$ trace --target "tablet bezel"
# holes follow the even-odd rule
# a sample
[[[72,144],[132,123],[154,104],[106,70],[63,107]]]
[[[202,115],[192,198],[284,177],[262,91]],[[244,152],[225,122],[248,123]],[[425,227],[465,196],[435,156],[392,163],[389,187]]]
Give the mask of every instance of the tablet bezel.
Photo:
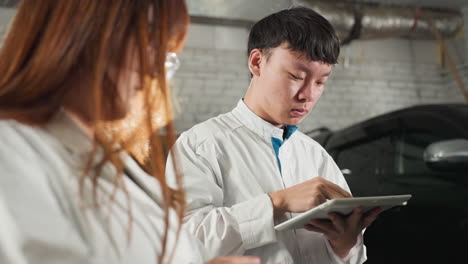
[[[374,208],[381,207],[383,211],[396,206],[402,206],[406,205],[408,200],[412,197],[409,193],[405,195],[373,196],[367,197],[340,198],[329,200],[318,206],[296,216],[275,226],[274,229],[278,231],[294,228],[301,228],[311,220],[314,219],[328,219],[328,213],[333,212],[345,215],[352,213],[353,209],[359,206],[363,206],[363,211],[366,212]]]

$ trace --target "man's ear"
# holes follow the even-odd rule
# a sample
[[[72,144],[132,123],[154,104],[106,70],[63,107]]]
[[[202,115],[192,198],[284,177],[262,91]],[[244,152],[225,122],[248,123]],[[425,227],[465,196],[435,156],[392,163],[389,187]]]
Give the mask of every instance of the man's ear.
[[[261,71],[260,70],[262,62],[263,58],[264,60],[264,55],[262,51],[259,49],[254,49],[250,52],[248,60],[248,65],[249,69],[253,76],[259,76]]]

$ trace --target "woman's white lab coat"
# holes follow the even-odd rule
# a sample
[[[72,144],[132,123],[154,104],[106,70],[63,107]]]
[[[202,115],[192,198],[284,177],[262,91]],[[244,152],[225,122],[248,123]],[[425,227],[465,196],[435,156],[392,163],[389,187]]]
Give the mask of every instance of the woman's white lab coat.
[[[128,198],[123,190],[118,188],[113,201],[108,200],[113,191],[116,177],[114,167],[109,164],[104,166],[99,179],[97,208],[92,197],[93,188],[89,181],[84,182],[82,199],[79,194],[79,181],[93,145],[90,140],[65,113],[61,111],[46,127],[33,127],[24,125],[14,121],[0,121],[0,224],[2,232],[0,242],[0,263],[70,264],[75,263],[124,263],[155,264],[161,251],[164,226],[160,187],[157,181],[149,176],[127,155],[122,155],[126,169],[133,178],[123,177],[123,182],[128,192]],[[204,259],[199,242],[183,232],[179,237],[172,263],[202,263]],[[170,216],[167,260],[174,245],[177,220],[173,211]],[[132,217],[129,226],[129,204]]]

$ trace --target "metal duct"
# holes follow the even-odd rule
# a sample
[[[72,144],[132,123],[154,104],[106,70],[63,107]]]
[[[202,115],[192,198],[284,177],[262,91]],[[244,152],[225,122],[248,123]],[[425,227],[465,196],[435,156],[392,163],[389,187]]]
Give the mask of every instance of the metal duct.
[[[299,5],[303,5],[311,8],[320,13],[332,23],[345,44],[354,39],[372,39],[390,37],[406,37],[414,39],[435,39],[434,35],[430,27],[428,19],[432,19],[436,27],[443,37],[447,38],[452,37],[460,31],[463,25],[463,17],[460,13],[453,11],[446,11],[423,8],[387,6],[357,3],[346,3],[342,2],[336,3],[299,0],[294,2]]]
[[[453,11],[441,11],[433,9],[423,8],[387,6],[358,2],[299,0],[235,0],[191,0],[187,3],[194,22],[203,23],[216,23],[223,24],[223,20],[226,20],[224,24],[241,25],[249,25],[267,15],[293,5],[301,5],[309,7],[324,15],[334,26],[343,42],[348,43],[354,39],[373,39],[387,37],[407,37],[415,39],[435,39],[426,19],[432,18],[437,28],[444,37],[452,37],[460,30],[463,24],[463,18],[460,13]],[[239,23],[243,20],[247,23]]]
[[[354,39],[373,39],[387,37],[407,37],[415,39],[435,39],[427,19],[432,18],[436,27],[444,38],[453,37],[463,27],[463,17],[460,13],[453,11],[445,11],[425,8],[419,9],[412,7],[402,7],[371,4],[365,4],[357,0],[347,2],[332,0],[319,1],[315,0],[229,0],[188,0],[187,4],[191,15],[195,18],[194,22],[216,23],[223,24],[223,19],[225,24],[240,25],[249,25],[267,15],[293,5],[302,5],[312,8],[326,17],[334,26],[343,42],[349,42]],[[0,0],[0,6],[12,7],[18,4],[19,0]],[[381,0],[365,0],[377,2]],[[456,1],[461,5],[462,0]]]

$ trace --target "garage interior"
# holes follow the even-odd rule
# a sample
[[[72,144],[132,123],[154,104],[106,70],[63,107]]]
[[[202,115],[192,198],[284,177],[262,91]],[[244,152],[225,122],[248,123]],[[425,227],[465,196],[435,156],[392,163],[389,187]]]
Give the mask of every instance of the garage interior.
[[[247,67],[246,43],[250,26],[257,20],[273,12],[296,5],[304,5],[315,9],[332,22],[339,34],[341,41],[347,43],[342,46],[339,63],[335,67],[324,93],[312,112],[301,124],[300,129],[305,132],[324,127],[334,130],[339,129],[374,116],[405,107],[422,104],[466,102],[468,77],[468,42],[464,42],[464,36],[468,35],[468,16],[468,3],[463,0],[367,0],[345,1],[281,0],[191,0],[186,2],[192,19],[186,44],[180,55],[181,66],[174,78],[173,86],[176,116],[175,121],[178,133],[185,131],[194,125],[214,116],[230,111],[244,94],[249,84],[250,76]],[[15,11],[14,7],[17,1],[4,1],[0,11],[0,35],[4,32]],[[430,19],[435,25],[437,33],[431,28]],[[436,39],[437,34],[441,34],[441,40]]]
[[[184,49],[179,53],[180,67],[172,80],[172,97],[177,135],[204,121],[232,110],[244,95],[250,83],[250,73],[247,66],[247,40],[250,28],[255,22],[267,15],[292,6],[305,6],[316,10],[329,20],[336,29],[342,43],[339,63],[335,66],[321,98],[309,115],[298,125],[301,131],[313,137],[321,132],[339,131],[368,119],[408,107],[439,104],[458,104],[466,106],[468,99],[468,0],[186,0],[191,19],[189,31]],[[387,152],[365,152],[369,175],[378,175],[373,180],[346,178],[357,195],[379,195],[413,193],[415,204],[424,199],[424,206],[411,211],[408,218],[389,217],[375,225],[381,228],[378,232],[370,230],[368,238],[371,243],[378,244],[388,239],[388,245],[401,244],[393,249],[369,246],[369,263],[451,263],[466,259],[463,251],[468,241],[468,213],[466,205],[468,198],[467,148],[459,150],[464,156],[462,167],[452,171],[443,168],[433,174],[421,158],[430,141],[419,144],[421,139],[406,135],[398,144],[389,139],[380,146]],[[352,137],[345,133],[336,135],[337,139],[326,147],[339,166],[345,177],[356,171],[352,166],[356,165],[355,159],[359,156],[358,152],[349,152],[350,158],[340,162],[340,151],[352,144],[339,144]],[[403,154],[387,166],[399,171],[390,173],[402,177],[389,180],[385,178],[390,174],[372,169],[371,163],[389,153],[395,156],[399,150]],[[7,31],[18,1],[0,1],[0,37]],[[426,248],[416,249],[415,243],[424,243],[427,228],[435,228],[442,221],[451,226],[443,226],[447,231],[437,233]],[[402,178],[406,175],[421,176],[404,165],[412,154],[426,174],[412,182]],[[461,143],[465,148],[468,138],[465,116],[454,118],[460,127]],[[375,191],[366,193],[369,188],[360,190],[358,186],[384,186],[385,183],[398,184],[403,189],[382,189],[381,193]],[[433,243],[446,243],[451,246],[438,253],[437,258],[431,259],[430,250],[437,251],[440,246]],[[437,204],[438,195],[448,197],[443,202],[454,206],[446,211],[443,203]],[[417,227],[422,222],[419,229],[400,229],[406,222]],[[400,235],[403,230],[419,237],[406,239]],[[428,220],[424,210],[433,210],[434,218]],[[388,237],[382,237],[381,229],[389,232]],[[388,146],[395,146],[395,153],[390,153]],[[418,118],[410,117],[411,122],[418,123]],[[445,127],[437,127],[444,136]],[[411,183],[418,187],[410,190]],[[407,258],[402,260],[391,256]],[[388,229],[386,223],[394,228]],[[448,136],[442,140],[454,138]]]
[[[258,19],[268,14],[293,5],[304,5],[321,10],[324,16],[330,19],[339,32],[342,40],[348,38],[349,43],[342,47],[339,64],[335,66],[333,73],[320,100],[310,115],[301,124],[300,129],[305,132],[321,127],[326,127],[335,130],[383,113],[413,105],[437,103],[464,102],[466,98],[447,61],[448,54],[455,66],[458,77],[464,85],[468,80],[468,44],[464,43],[463,35],[468,35],[468,27],[463,27],[463,23],[468,23],[468,5],[463,1],[422,1],[384,0],[376,1],[311,1],[267,0],[251,1],[245,0],[227,1],[187,0],[192,19],[187,42],[181,56],[181,67],[175,78],[176,99],[178,103],[176,123],[179,133],[211,117],[230,111],[244,94],[251,79],[247,67],[246,44],[250,25]],[[362,27],[360,36],[351,37],[356,13],[362,13]],[[425,18],[433,16],[443,38],[442,42],[438,41]]]

